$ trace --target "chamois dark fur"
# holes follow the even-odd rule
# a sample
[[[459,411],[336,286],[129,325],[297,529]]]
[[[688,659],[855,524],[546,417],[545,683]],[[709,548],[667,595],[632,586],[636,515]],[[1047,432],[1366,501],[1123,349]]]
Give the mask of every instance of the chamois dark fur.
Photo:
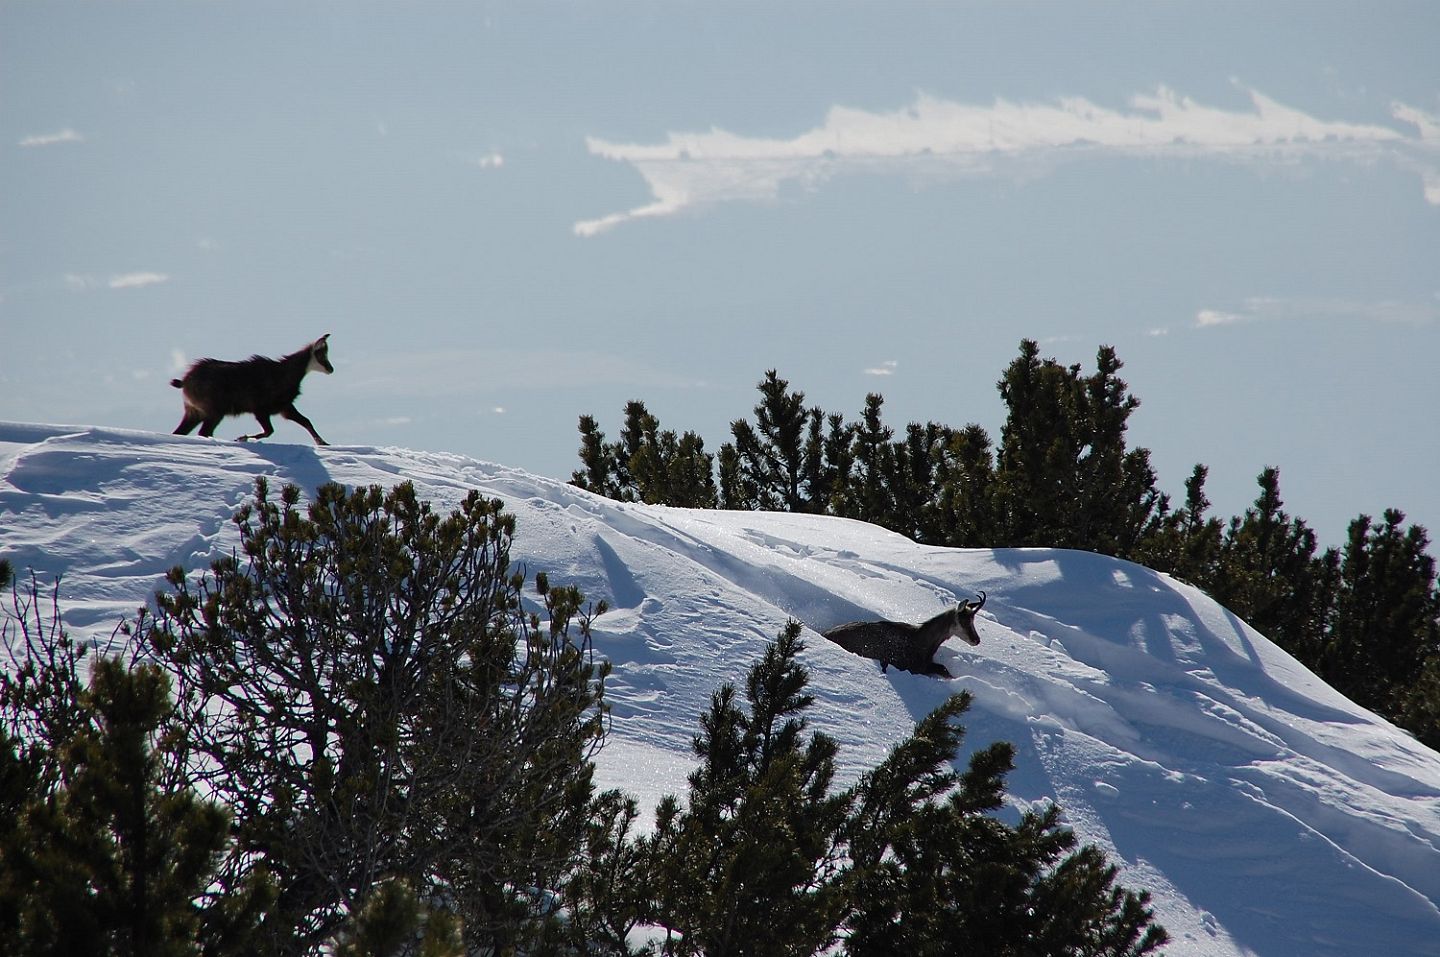
[[[301,381],[310,370],[317,370],[330,375],[334,370],[328,358],[328,333],[298,351],[277,359],[255,355],[244,361],[225,361],[206,357],[194,363],[182,378],[171,380],[171,385],[182,390],[185,414],[173,434],[186,435],[200,424],[200,436],[210,437],[219,423],[227,416],[252,414],[264,430],[254,435],[241,435],[238,440],[263,439],[274,433],[271,417],[277,414],[304,427],[318,445],[327,445],[307,417],[297,410],[294,403],[300,392]]]
[[[981,591],[977,602],[962,602],[918,625],[884,620],[846,623],[822,632],[823,636],[855,654],[881,661],[883,671],[892,665],[912,673],[950,678],[954,677],[944,666],[934,661],[934,656],[943,642],[953,636],[962,638],[974,647],[981,642],[972,620],[985,602],[985,592]]]

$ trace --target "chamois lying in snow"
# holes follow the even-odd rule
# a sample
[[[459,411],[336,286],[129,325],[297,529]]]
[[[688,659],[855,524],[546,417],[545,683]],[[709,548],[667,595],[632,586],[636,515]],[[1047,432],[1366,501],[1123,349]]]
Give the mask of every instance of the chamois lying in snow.
[[[977,602],[962,602],[918,625],[889,621],[852,622],[840,625],[823,632],[823,636],[855,654],[881,661],[883,671],[891,665],[916,674],[953,678],[947,668],[932,659],[943,642],[953,636],[962,638],[974,647],[981,641],[972,621],[985,602],[985,592],[981,591]]]
[[[254,435],[241,435],[238,440],[264,439],[274,432],[270,417],[277,414],[304,427],[318,445],[327,445],[307,417],[297,410],[294,403],[300,392],[301,381],[311,369],[329,374],[335,370],[328,359],[328,333],[303,348],[278,360],[257,355],[243,361],[227,361],[205,358],[194,363],[182,378],[171,380],[171,385],[182,390],[185,414],[173,434],[188,435],[199,423],[201,436],[210,437],[218,424],[227,416],[253,414],[264,431]]]

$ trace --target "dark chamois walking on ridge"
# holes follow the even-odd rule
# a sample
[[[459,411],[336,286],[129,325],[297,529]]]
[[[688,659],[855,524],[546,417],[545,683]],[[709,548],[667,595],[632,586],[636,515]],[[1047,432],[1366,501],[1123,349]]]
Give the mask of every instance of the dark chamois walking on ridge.
[[[962,602],[919,625],[889,621],[854,622],[843,624],[823,632],[823,636],[855,654],[880,661],[884,672],[890,665],[917,674],[953,678],[948,669],[932,660],[943,642],[952,636],[962,638],[974,647],[981,642],[973,622],[975,615],[985,603],[985,592],[981,591],[977,602]]]
[[[327,445],[307,417],[297,410],[294,403],[300,392],[301,381],[310,370],[331,374],[334,370],[328,358],[328,333],[297,351],[278,360],[257,355],[243,361],[227,361],[205,358],[194,363],[182,378],[171,380],[171,385],[182,390],[185,409],[183,418],[173,434],[187,435],[199,424],[201,436],[210,437],[218,424],[227,416],[253,414],[264,431],[254,435],[241,435],[238,440],[264,439],[274,432],[270,417],[277,414],[304,427],[318,445]]]

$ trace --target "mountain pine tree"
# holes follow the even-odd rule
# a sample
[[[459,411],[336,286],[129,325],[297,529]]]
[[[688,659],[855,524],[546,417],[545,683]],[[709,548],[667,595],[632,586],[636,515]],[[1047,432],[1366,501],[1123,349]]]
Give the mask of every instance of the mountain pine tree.
[[[1052,359],[1040,359],[1037,343],[1023,339],[1020,353],[997,384],[1008,410],[997,459],[994,504],[1001,540],[990,544],[1080,548],[1120,556],[1128,555],[1154,527],[1155,514],[1164,507],[1146,449],[1127,450],[1125,440],[1128,418],[1140,403],[1116,374],[1122,365],[1112,347],[1102,346],[1097,353],[1097,372],[1082,377],[1079,365],[1064,367]]]
[[[229,815],[223,807],[176,783],[184,751],[167,678],[153,665],[126,666],[119,658],[92,658],[64,633],[57,606],[48,624],[38,610],[33,584],[28,597],[17,603],[18,617],[6,616],[2,639],[11,659],[0,673],[0,935],[6,954],[183,955],[249,955],[257,922],[270,897],[263,878],[225,892],[214,886],[219,861],[229,842]]]
[[[663,799],[656,811],[656,827],[643,849],[649,864],[649,918],[671,931],[664,952],[707,956],[816,954],[830,944],[843,913],[837,840],[849,805],[845,797],[830,794],[836,745],[822,733],[809,734],[803,712],[814,700],[805,690],[809,675],[798,663],[800,625],[792,620],[749,673],[745,691],[748,712],[738,704],[736,687],[727,683],[716,692],[693,745],[701,764],[690,776],[690,792],[684,806],[674,796]]]
[[[402,881],[387,881],[376,888],[361,911],[351,916],[337,938],[334,950],[335,957],[464,957],[465,952],[458,922],[452,913],[442,908],[427,908],[408,884]]]
[[[1086,447],[1078,459],[1080,501],[1076,503],[1077,540],[1090,550],[1118,556],[1129,555],[1151,528],[1152,515],[1163,506],[1163,496],[1155,489],[1156,475],[1151,467],[1147,448],[1127,449],[1125,440],[1129,417],[1141,403],[1128,389],[1127,383],[1116,375],[1123,365],[1112,347],[1102,345],[1097,352],[1095,373],[1083,379]]]
[[[933,509],[934,543],[957,547],[987,547],[996,540],[994,490],[995,475],[990,437],[982,427],[973,424],[961,430],[950,430],[947,445],[940,457],[935,473],[936,497]]]
[[[943,504],[938,493],[942,486],[941,475],[946,473],[945,459],[950,450],[953,434],[951,429],[933,422],[923,424],[912,422],[907,427],[904,441],[895,444],[894,469],[890,483],[896,518],[905,523],[890,525],[893,529],[923,544],[948,544],[947,537],[951,524],[942,512]]]
[[[236,844],[221,870],[222,885],[234,888],[259,869],[272,876],[278,893],[265,923],[270,936],[258,953],[318,953],[353,914],[370,913],[372,895],[398,879],[423,902],[441,901],[462,921],[467,948],[515,948],[559,903],[553,892],[564,885],[582,849],[593,797],[591,756],[604,738],[603,667],[592,660],[580,595],[536,577],[536,597],[545,617],[521,609],[521,578],[508,568],[514,522],[497,501],[471,493],[449,517],[436,516],[407,482],[389,490],[322,485],[306,509],[292,485],[275,502],[261,479],[253,502],[236,513],[241,553],[215,562],[209,575],[193,580],[178,568],[169,577],[171,591],[157,596],[159,615],[136,629],[139,646],[172,674],[194,759],[183,766],[234,808]],[[578,642],[568,630],[575,619],[581,624]]]
[[[672,431],[659,431],[652,427],[645,434],[642,444],[630,461],[630,470],[634,478],[638,500],[650,504],[665,504],[690,508],[713,508],[717,505],[718,493],[714,478],[713,456],[705,452],[703,439],[690,431],[679,437]]]
[[[1440,751],[1440,653],[1426,658],[1416,678],[1407,681],[1397,689],[1397,712],[1391,717],[1398,725],[1413,732],[1422,743],[1435,750]]]
[[[20,817],[18,830],[3,856],[5,891],[22,893],[18,933],[9,940],[10,953],[83,953],[101,955],[200,955],[205,911],[194,902],[207,892],[227,840],[228,816],[218,805],[201,801],[188,791],[168,792],[162,787],[166,767],[153,745],[169,713],[168,683],[157,669],[144,666],[128,672],[117,659],[101,659],[81,702],[94,724],[66,744],[62,754],[63,784],[51,797],[32,801]]]
[[[1317,663],[1321,642],[1326,630],[1338,579],[1338,556],[1332,549],[1317,555],[1317,539],[1306,523],[1285,513],[1280,493],[1278,468],[1266,468],[1256,480],[1262,491],[1243,516],[1232,519],[1223,539],[1215,576],[1203,585],[1216,597],[1261,632],[1302,661]]]
[[[1147,896],[1115,885],[1117,870],[1096,847],[1076,848],[1074,833],[1060,826],[1058,807],[1026,810],[1012,827],[992,815],[1003,803],[1005,774],[1013,767],[1013,747],[1001,742],[973,754],[963,774],[951,768],[965,731],[958,721],[970,704],[968,692],[954,695],[917,725],[916,732],[857,784],[848,848],[854,863],[853,911],[846,925],[845,952],[853,957],[902,953],[921,955],[1052,955],[1133,957],[1157,951],[1169,937],[1153,920]]]
[[[792,621],[748,674],[743,708],[729,683],[716,692],[694,744],[701,765],[690,775],[687,801],[667,796],[657,808],[655,833],[641,842],[637,872],[647,890],[638,913],[667,930],[663,954],[804,955],[838,951],[858,957],[899,953],[1132,957],[1156,951],[1168,938],[1148,907],[1148,896],[1116,885],[1117,869],[1094,847],[1079,848],[1054,807],[1026,812],[1013,827],[998,819],[1014,748],[1000,742],[973,754],[964,773],[952,768],[965,730],[958,722],[970,703],[968,694],[957,694],[917,724],[915,732],[852,788],[831,793],[837,746],[823,733],[805,737],[808,673],[797,663],[799,626]]]
[[[1334,616],[1319,662],[1319,672],[1328,682],[1356,701],[1389,716],[1401,716],[1408,709],[1409,687],[1440,654],[1440,593],[1437,589],[1435,560],[1428,554],[1428,536],[1423,526],[1402,527],[1406,516],[1393,509],[1385,511],[1383,524],[1375,524],[1364,514],[1351,523],[1339,571],[1340,583]]]
[[[630,934],[651,911],[648,902],[650,869],[641,844],[632,834],[640,813],[635,799],[612,790],[598,796],[592,807],[584,838],[584,852],[562,891],[563,910],[545,924],[535,947],[535,953],[631,957]]]
[[[1203,490],[1209,469],[1202,464],[1197,464],[1185,484],[1186,496],[1184,507],[1178,511],[1169,511],[1167,502],[1162,502],[1155,525],[1139,544],[1130,558],[1141,563],[1202,587],[1208,587],[1217,580],[1225,526],[1220,519],[1206,515],[1211,503]]]
[[[807,460],[806,438],[811,432],[811,420],[824,417],[819,408],[806,409],[804,392],[790,392],[788,381],[779,377],[773,368],[758,385],[762,399],[753,409],[756,419],[754,427],[744,419],[733,421],[731,428],[733,442],[722,446],[722,488],[731,488],[733,498],[723,503],[725,507],[797,512],[814,511],[811,490],[806,488]],[[723,474],[726,465],[736,471],[731,477]]]
[[[883,397],[876,393],[866,395],[865,406],[861,418],[854,431],[854,490],[851,497],[855,509],[845,516],[881,525],[896,518],[890,484],[895,468],[894,451],[892,447],[893,429],[884,424],[882,415]]]
[[[659,429],[659,420],[647,410],[643,402],[636,400],[626,404],[624,427],[617,442],[608,444],[593,417],[582,414],[579,424],[582,440],[580,455],[584,468],[572,473],[571,484],[618,500],[701,508],[716,508],[718,495],[714,477],[714,457],[705,451],[703,439],[691,431],[679,437],[672,431]]]
[[[604,432],[599,429],[597,421],[591,415],[582,415],[579,420],[579,430],[582,437],[579,452],[583,468],[572,473],[571,484],[586,490],[617,500],[626,500],[620,472],[621,467],[616,448],[606,443]]]
[[[1074,488],[1076,477],[1075,459],[1082,442],[1076,433],[1078,365],[1066,370],[1052,360],[1041,361],[1037,342],[1022,340],[1020,356],[1014,359],[997,385],[1008,412],[998,452],[995,498],[1002,539],[995,545],[1071,545],[1068,512],[1077,498]]]
[[[811,437],[807,445],[807,479],[814,504],[821,513],[842,516],[852,516],[856,508],[855,493],[852,487],[852,475],[855,464],[853,444],[857,426],[845,423],[843,414],[831,413],[825,416],[823,433],[819,417],[811,417]]]

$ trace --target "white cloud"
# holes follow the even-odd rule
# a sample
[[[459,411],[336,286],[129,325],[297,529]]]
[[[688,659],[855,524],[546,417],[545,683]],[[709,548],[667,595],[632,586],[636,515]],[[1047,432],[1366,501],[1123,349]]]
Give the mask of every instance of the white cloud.
[[[1236,324],[1245,321],[1246,317],[1237,313],[1208,309],[1202,309],[1197,313],[1195,325],[1202,328],[1215,326]]]
[[[505,163],[504,156],[498,152],[493,152],[477,157],[472,161],[474,165],[482,169],[497,169],[503,167]]]
[[[1203,308],[1196,314],[1195,327],[1204,328],[1248,322],[1337,320],[1359,322],[1404,323],[1415,325],[1426,325],[1440,321],[1440,305],[1418,302],[1405,302],[1390,300],[1367,302],[1337,299],[1250,297],[1245,300],[1242,307],[1234,312]]]
[[[107,284],[110,289],[121,289],[136,288],[165,283],[171,278],[166,274],[153,272],[136,272],[112,276]]]
[[[63,280],[67,287],[77,291],[89,291],[104,286],[113,290],[129,289],[165,283],[170,280],[169,274],[147,271],[139,271],[131,273],[116,274],[104,281],[92,275],[75,273],[68,273],[63,276]]]
[[[1440,172],[1429,170],[1422,172],[1422,178],[1425,198],[1429,204],[1440,206]]]
[[[886,360],[876,367],[868,368],[863,370],[864,374],[874,376],[888,376],[893,375],[898,367],[898,362],[895,360]]]
[[[774,200],[785,183],[812,190],[841,172],[907,172],[937,176],[982,175],[1015,168],[1019,161],[1054,161],[1098,155],[1193,158],[1218,157],[1258,163],[1309,156],[1370,162],[1385,158],[1417,172],[1425,179],[1425,199],[1440,206],[1440,121],[1415,108],[1395,103],[1391,116],[1418,129],[1415,137],[1388,126],[1321,120],[1250,90],[1251,109],[1232,111],[1203,105],[1163,87],[1152,93],[1134,95],[1125,110],[1108,109],[1076,96],[1049,103],[1015,103],[1001,99],[989,105],[967,104],[920,94],[911,105],[886,113],[835,106],[821,125],[789,139],[748,137],[717,128],[701,133],[671,133],[658,144],[617,143],[590,136],[586,146],[593,155],[633,165],[649,186],[654,201],[630,210],[574,223],[575,234],[590,237],[627,221],[668,215],[721,202]]]
[[[1416,126],[1422,141],[1436,143],[1440,143],[1440,120],[1435,116],[1405,104],[1396,102],[1392,106],[1392,114],[1396,119]]]
[[[84,137],[73,129],[67,128],[57,132],[44,134],[38,134],[26,136],[19,141],[19,145],[23,148],[35,148],[63,144],[84,142]]]

